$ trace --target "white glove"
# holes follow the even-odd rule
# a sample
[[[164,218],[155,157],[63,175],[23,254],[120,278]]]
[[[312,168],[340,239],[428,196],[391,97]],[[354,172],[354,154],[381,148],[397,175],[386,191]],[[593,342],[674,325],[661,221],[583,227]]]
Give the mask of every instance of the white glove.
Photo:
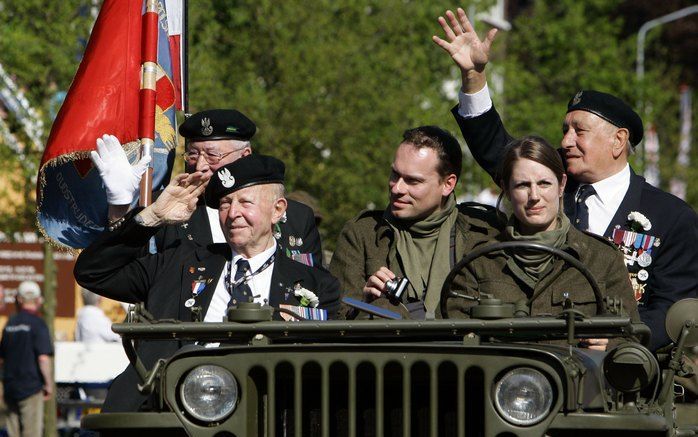
[[[97,151],[90,151],[90,157],[103,180],[107,196],[108,205],[130,205],[138,192],[141,178],[151,160],[149,156],[142,157],[135,165],[131,166],[127,156],[116,136],[106,134],[96,140]]]

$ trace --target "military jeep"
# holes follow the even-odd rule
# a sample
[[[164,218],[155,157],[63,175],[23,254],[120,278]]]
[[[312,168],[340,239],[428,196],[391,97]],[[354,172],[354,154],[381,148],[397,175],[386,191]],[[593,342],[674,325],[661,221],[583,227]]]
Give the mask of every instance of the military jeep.
[[[152,411],[87,415],[82,420],[82,427],[104,435],[195,436],[559,436],[579,435],[610,436],[692,436],[698,434],[698,425],[678,426],[675,419],[674,377],[691,374],[682,360],[684,349],[698,344],[698,299],[688,299],[673,306],[667,318],[667,331],[675,342],[672,353],[659,360],[645,346],[649,340],[649,328],[611,311],[595,317],[583,317],[570,304],[560,316],[516,317],[513,306],[488,297],[472,307],[470,319],[390,320],[381,317],[397,317],[384,310],[360,303],[346,301],[374,315],[373,320],[271,322],[272,308],[246,302],[229,311],[227,322],[203,323],[150,320],[142,306],[131,312],[131,323],[114,325],[113,329],[122,336],[127,355],[143,380],[138,389],[151,395]],[[144,367],[133,344],[138,340],[178,341],[185,345],[174,356],[158,361],[150,370]],[[575,347],[584,338],[610,338],[612,346],[605,352]],[[450,290],[451,274],[442,291],[442,307],[459,294]],[[611,302],[599,302],[606,309],[618,306]]]
[[[114,330],[122,335],[128,354],[143,378],[142,391],[153,392],[155,411],[128,413],[105,413],[83,417],[82,426],[105,435],[275,436],[444,436],[508,436],[575,435],[589,432],[595,435],[695,435],[698,427],[679,429],[674,421],[673,376],[684,371],[680,360],[684,346],[696,340],[695,316],[698,312],[698,301],[693,300],[671,310],[680,317],[691,314],[693,318],[672,328],[678,347],[665,369],[642,344],[631,341],[622,343],[607,353],[548,343],[542,341],[591,337],[648,339],[645,326],[633,324],[625,317],[562,318],[542,317],[483,320],[391,320],[271,322],[167,323],[148,321],[115,325]],[[134,339],[194,341],[201,343],[221,342],[216,348],[192,344],[148,370],[143,368],[133,347]],[[265,313],[265,309],[250,303],[238,309],[248,321]]]

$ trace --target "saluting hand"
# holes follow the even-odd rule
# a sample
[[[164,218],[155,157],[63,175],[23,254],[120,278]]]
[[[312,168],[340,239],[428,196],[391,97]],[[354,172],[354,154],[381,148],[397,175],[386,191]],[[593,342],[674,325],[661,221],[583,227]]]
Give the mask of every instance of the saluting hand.
[[[203,193],[212,174],[207,174],[200,171],[189,174],[181,174],[176,176],[165,189],[153,204],[144,209],[139,215],[143,218],[143,225],[152,227],[167,224],[183,223],[189,220],[196,207],[198,197]]]

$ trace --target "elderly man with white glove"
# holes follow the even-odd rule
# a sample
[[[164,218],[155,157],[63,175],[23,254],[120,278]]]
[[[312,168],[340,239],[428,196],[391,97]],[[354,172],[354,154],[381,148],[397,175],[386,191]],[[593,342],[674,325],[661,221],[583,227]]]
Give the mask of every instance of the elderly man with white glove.
[[[208,110],[191,115],[179,128],[179,133],[189,140],[183,156],[188,174],[199,170],[208,176],[221,167],[252,153],[250,141],[256,131],[256,125],[243,114],[235,110]],[[122,147],[114,136],[105,135],[97,141],[97,152],[91,152],[91,158],[103,178],[109,205],[109,220],[114,221],[125,215],[130,208],[139,187],[140,180],[149,162],[146,158],[131,166]],[[275,226],[274,235],[284,254],[290,258],[311,266],[322,266],[321,244],[312,209],[302,203],[289,200],[285,217]],[[183,240],[193,241],[202,246],[226,241],[218,222],[217,211],[200,203],[188,222],[164,227],[155,237],[155,244],[158,252],[178,244]]]

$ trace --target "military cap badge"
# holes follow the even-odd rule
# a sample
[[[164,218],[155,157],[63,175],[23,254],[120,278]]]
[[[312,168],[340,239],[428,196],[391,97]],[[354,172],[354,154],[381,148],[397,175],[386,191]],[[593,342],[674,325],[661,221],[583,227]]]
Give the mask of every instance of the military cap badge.
[[[223,187],[228,188],[232,187],[235,183],[235,179],[234,177],[230,172],[228,168],[224,168],[218,172],[218,176],[221,181],[221,183]]]
[[[201,134],[204,136],[210,136],[213,131],[213,127],[211,126],[210,119],[205,117],[201,120],[202,129],[201,127]]]

